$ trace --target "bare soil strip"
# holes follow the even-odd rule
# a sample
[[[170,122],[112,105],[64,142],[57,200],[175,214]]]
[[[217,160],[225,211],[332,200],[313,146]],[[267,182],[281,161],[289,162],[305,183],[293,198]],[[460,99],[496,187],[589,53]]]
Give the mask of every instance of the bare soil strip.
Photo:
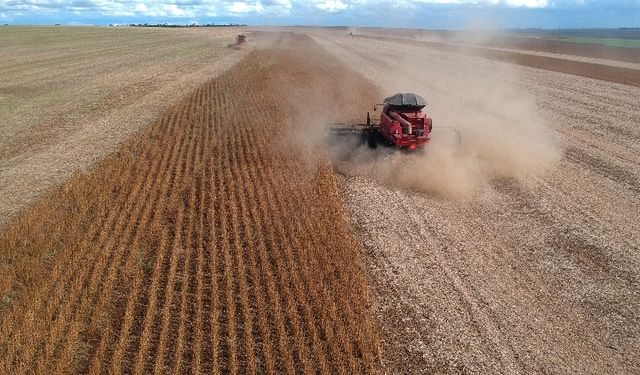
[[[370,316],[366,282],[361,267],[361,250],[352,237],[341,204],[332,170],[326,162],[305,163],[304,152],[287,137],[297,120],[313,118],[315,112],[347,114],[346,99],[360,98],[368,103],[375,90],[313,44],[307,37],[289,35],[270,37],[273,48],[256,51],[220,78],[214,79],[165,112],[156,123],[94,169],[73,178],[60,189],[21,214],[0,236],[0,294],[3,300],[0,315],[0,373],[133,373],[137,374],[200,373],[298,373],[347,374],[375,372],[381,355],[376,330]],[[313,106],[299,106],[300,98]]]
[[[561,54],[605,60],[609,60],[633,63],[640,63],[640,51],[636,48],[609,46],[601,44],[585,44],[568,42],[548,36],[527,36],[521,35],[517,36],[509,35],[509,33],[485,31],[446,31],[403,29],[359,28],[355,30],[355,34],[393,36],[397,38],[405,38],[417,40],[423,40],[446,43],[470,43],[487,47],[516,49],[527,51],[536,51],[546,53]],[[340,30],[343,35],[347,34],[347,30]]]
[[[483,48],[490,50],[498,50],[519,53],[523,53],[528,55],[543,56],[568,60],[577,61],[600,65],[622,67],[636,70],[640,70],[640,63],[629,62],[607,59],[602,59],[591,57],[580,56],[562,53],[554,53],[532,50],[523,50],[515,48],[495,47],[487,45],[479,45]],[[469,45],[473,46],[473,43],[450,43],[454,45],[459,45],[463,47]]]
[[[640,70],[614,66],[596,64],[573,60],[501,50],[484,48],[484,47],[454,45],[445,43],[409,40],[389,37],[359,36],[355,36],[358,38],[369,38],[382,41],[393,41],[397,43],[412,46],[419,46],[426,47],[440,51],[449,52],[465,55],[481,57],[492,60],[507,62],[519,65],[543,69],[558,72],[565,73],[612,82],[636,86],[640,86]]]
[[[507,37],[498,37],[489,40],[486,45],[494,47],[509,48],[515,48],[523,50],[529,50],[542,52],[573,55],[574,56],[581,56],[607,60],[622,61],[633,63],[640,63],[640,51],[635,48],[618,47],[595,44],[582,44],[567,42],[560,40],[550,40],[549,38]]]

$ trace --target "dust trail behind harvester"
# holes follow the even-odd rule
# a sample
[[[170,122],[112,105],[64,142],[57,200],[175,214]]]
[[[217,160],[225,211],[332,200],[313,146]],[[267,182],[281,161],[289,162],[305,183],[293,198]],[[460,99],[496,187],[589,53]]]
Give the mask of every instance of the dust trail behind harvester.
[[[438,58],[422,51],[404,51],[400,56],[386,43],[380,43],[380,55],[393,55],[399,58],[394,61],[385,61],[376,72],[361,71],[379,87],[385,96],[400,92],[414,92],[424,97],[429,103],[425,110],[434,120],[432,140],[423,151],[410,154],[394,153],[381,157],[381,151],[360,148],[351,159],[357,161],[356,168],[361,172],[375,177],[387,183],[411,189],[420,190],[453,199],[469,199],[481,188],[490,186],[492,180],[500,178],[512,178],[522,183],[546,171],[560,159],[562,153],[559,143],[555,141],[545,114],[537,107],[533,95],[522,91],[517,86],[518,72],[515,67],[495,62],[493,71],[480,70],[471,72],[467,69],[455,76],[447,76],[432,70],[427,70],[418,62]],[[342,50],[336,45],[331,45],[330,51],[343,58],[355,55],[349,50]],[[446,128],[460,129],[461,143],[454,133]],[[345,155],[342,149],[331,151],[341,157]]]

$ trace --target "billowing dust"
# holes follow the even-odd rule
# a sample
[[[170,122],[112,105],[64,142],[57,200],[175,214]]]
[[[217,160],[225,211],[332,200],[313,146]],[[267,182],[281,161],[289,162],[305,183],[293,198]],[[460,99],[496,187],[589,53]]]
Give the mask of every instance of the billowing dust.
[[[379,104],[385,96],[400,92],[413,92],[424,97],[429,102],[425,110],[433,119],[433,130],[430,143],[422,150],[406,153],[383,145],[371,150],[357,137],[323,137],[324,128],[331,122],[365,121],[367,110],[371,111],[372,119],[378,119],[380,107],[373,113],[373,103],[363,103],[360,98],[352,98],[352,108],[362,108],[358,118],[336,118],[336,113],[316,115],[312,123],[316,129],[305,127],[304,135],[295,138],[307,147],[317,139],[330,139],[321,146],[331,157],[337,167],[374,177],[384,183],[403,188],[421,191],[450,199],[468,200],[481,188],[491,188],[491,181],[502,178],[510,178],[524,184],[551,168],[562,156],[561,148],[556,135],[552,134],[548,120],[537,106],[534,97],[516,86],[518,69],[498,62],[492,72],[467,72],[454,76],[446,76],[422,69],[409,53],[405,60],[392,63],[397,67],[397,75],[368,77],[380,90]]]

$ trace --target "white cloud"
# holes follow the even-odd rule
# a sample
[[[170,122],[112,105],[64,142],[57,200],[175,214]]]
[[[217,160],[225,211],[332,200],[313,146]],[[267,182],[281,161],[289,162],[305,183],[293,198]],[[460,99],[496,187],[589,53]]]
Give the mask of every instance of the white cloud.
[[[301,17],[348,12],[356,14],[379,14],[379,9],[402,8],[418,10],[436,4],[443,6],[447,4],[466,5],[477,7],[544,8],[559,3],[570,3],[580,6],[590,2],[585,0],[0,0],[0,17],[5,18],[11,17],[21,11],[29,14],[59,12],[69,12],[83,15],[88,14],[110,16],[165,17],[186,18],[235,16],[248,17],[257,15],[275,17],[291,15]],[[383,13],[380,17],[387,17]]]
[[[323,10],[330,12],[334,12],[349,9],[350,5],[345,3],[340,0],[315,0],[314,3],[317,8]]]
[[[244,13],[248,12],[252,9],[251,8],[247,3],[238,1],[234,1],[229,7],[229,11],[233,13]]]
[[[135,6],[136,13],[137,12],[143,13],[149,11],[149,8],[143,3],[137,3]]]
[[[183,17],[258,14],[266,13],[271,14],[287,14],[292,8],[291,0],[249,0],[245,1],[231,0],[117,0],[113,1],[103,0],[0,0],[0,9],[3,13],[14,12],[22,10],[30,12],[66,11],[83,13],[91,12],[109,16],[138,16],[161,17]]]
[[[235,1],[228,6],[227,5],[227,9],[230,13],[235,14],[261,13],[263,13],[266,9],[260,0],[254,2],[244,1]],[[279,6],[281,4],[275,4]]]
[[[533,8],[542,8],[548,6],[548,0],[506,0],[506,3],[511,6],[521,6]]]
[[[532,8],[537,7],[545,7],[549,5],[549,0],[414,0],[413,3],[434,4],[458,4],[481,5],[504,5],[512,7],[528,7]],[[583,0],[574,0],[577,2],[581,2]]]

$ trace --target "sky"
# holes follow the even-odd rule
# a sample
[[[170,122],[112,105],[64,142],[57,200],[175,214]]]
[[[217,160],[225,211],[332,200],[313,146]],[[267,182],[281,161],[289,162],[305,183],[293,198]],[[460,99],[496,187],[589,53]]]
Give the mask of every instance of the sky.
[[[199,24],[212,23],[241,23],[253,25],[288,25],[369,26],[435,29],[459,29],[478,28],[487,29],[510,28],[577,28],[640,27],[640,0],[303,0],[156,0],[0,0],[0,24],[111,24],[150,23]]]

